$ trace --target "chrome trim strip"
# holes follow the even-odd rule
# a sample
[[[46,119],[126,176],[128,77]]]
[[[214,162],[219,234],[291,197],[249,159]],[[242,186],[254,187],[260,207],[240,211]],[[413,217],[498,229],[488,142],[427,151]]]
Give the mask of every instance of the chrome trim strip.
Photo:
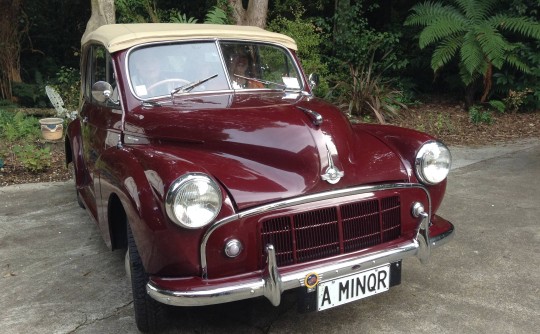
[[[387,184],[368,186],[363,186],[336,190],[289,199],[252,208],[224,218],[214,223],[205,233],[201,242],[200,249],[200,260],[202,271],[202,277],[207,279],[208,275],[206,252],[207,243],[210,237],[217,229],[233,221],[253,216],[274,210],[282,209],[298,205],[319,201],[354,195],[364,194],[365,193],[386,190],[404,189],[417,188],[423,190],[426,194],[428,201],[428,217],[431,217],[431,198],[428,190],[424,185],[415,183],[397,183],[393,184]]]

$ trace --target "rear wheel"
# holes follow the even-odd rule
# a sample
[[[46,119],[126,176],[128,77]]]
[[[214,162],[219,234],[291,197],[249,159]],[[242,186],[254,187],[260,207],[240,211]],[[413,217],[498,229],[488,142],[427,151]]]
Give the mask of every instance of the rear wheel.
[[[138,329],[142,332],[157,332],[165,327],[166,315],[166,306],[156,301],[149,296],[146,291],[146,285],[149,281],[149,277],[144,268],[137,248],[132,233],[129,223],[127,225],[127,236],[128,248],[127,253],[133,297],[133,301],[135,314],[135,318]]]

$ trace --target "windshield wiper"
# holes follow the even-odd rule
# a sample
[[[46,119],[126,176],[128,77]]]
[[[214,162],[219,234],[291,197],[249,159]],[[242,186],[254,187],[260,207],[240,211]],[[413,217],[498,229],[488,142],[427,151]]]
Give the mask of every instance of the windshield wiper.
[[[235,76],[249,81],[253,81],[268,85],[274,85],[283,88],[283,90],[286,90],[288,87],[286,85],[274,82],[251,77],[247,77],[236,74],[232,74]]]
[[[218,76],[218,74],[214,74],[214,75],[208,77],[204,79],[194,82],[189,83],[185,85],[178,87],[171,91],[171,97],[174,97],[175,94],[180,93],[187,93],[198,86]]]

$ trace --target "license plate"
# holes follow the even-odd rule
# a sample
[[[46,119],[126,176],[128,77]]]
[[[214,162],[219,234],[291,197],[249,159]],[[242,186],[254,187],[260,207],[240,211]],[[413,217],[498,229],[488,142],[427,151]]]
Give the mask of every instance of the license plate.
[[[317,295],[318,310],[320,311],[367,297],[389,290],[390,278],[390,266],[389,264],[355,274],[319,283],[317,289],[318,297]]]

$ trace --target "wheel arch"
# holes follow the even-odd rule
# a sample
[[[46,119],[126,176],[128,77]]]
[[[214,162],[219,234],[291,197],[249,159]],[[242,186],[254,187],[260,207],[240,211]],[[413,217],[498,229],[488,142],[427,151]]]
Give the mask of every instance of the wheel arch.
[[[109,197],[107,214],[108,214],[107,220],[109,224],[109,230],[111,241],[111,250],[123,249],[127,249],[127,215],[123,205],[119,197],[116,193],[112,193]]]

